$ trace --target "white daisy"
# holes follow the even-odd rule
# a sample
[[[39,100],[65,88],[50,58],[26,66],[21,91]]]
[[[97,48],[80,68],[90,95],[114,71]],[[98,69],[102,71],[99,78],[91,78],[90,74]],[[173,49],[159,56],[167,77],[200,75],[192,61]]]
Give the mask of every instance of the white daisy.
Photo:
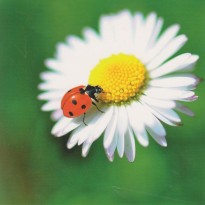
[[[167,143],[165,138],[166,132],[161,121],[172,126],[177,126],[181,124],[181,120],[176,111],[192,116],[193,112],[179,102],[184,101],[189,102],[198,99],[193,91],[199,82],[198,78],[190,74],[175,74],[176,71],[184,71],[192,68],[198,59],[198,56],[190,53],[184,53],[172,58],[171,57],[184,45],[187,40],[185,35],[177,35],[180,26],[176,24],[169,27],[160,34],[163,23],[163,18],[157,18],[156,13],[151,13],[145,18],[140,12],[133,15],[128,11],[124,11],[114,15],[104,16],[100,18],[99,29],[99,33],[90,28],[83,30],[83,39],[73,36],[68,36],[66,43],[62,43],[58,44],[55,58],[47,60],[46,64],[51,70],[41,73],[41,78],[43,81],[38,87],[45,92],[39,95],[39,99],[48,101],[42,107],[42,111],[52,111],[52,118],[57,122],[52,130],[52,134],[59,137],[71,132],[67,145],[69,149],[76,145],[82,145],[82,155],[86,156],[93,142],[103,135],[104,137],[104,147],[109,160],[113,160],[116,148],[120,158],[125,154],[129,161],[133,161],[135,157],[135,137],[142,146],[148,146],[149,142],[148,135],[152,136],[155,141],[162,146],[166,147]],[[69,90],[74,87],[87,84],[100,86],[106,92],[97,96],[102,102],[98,104],[105,113],[100,112],[93,106],[86,114],[85,120],[88,125],[86,127],[82,121],[82,116],[75,118],[68,118],[64,117],[60,106],[63,95]]]

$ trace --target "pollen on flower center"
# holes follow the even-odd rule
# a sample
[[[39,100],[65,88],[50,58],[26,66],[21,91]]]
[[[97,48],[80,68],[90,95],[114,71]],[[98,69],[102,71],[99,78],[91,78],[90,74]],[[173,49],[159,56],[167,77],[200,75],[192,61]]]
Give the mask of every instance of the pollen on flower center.
[[[100,98],[103,102],[108,103],[116,103],[129,101],[137,96],[144,85],[146,80],[146,71],[145,67],[140,60],[133,55],[126,55],[121,53],[119,54],[110,56],[110,57],[101,60],[91,71],[89,79],[89,85],[98,85],[103,89],[104,93],[100,94]]]

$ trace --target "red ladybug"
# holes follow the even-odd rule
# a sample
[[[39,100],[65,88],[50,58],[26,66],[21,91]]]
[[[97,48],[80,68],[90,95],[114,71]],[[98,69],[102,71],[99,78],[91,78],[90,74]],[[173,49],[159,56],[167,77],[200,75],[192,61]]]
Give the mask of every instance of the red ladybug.
[[[83,114],[84,114],[83,121],[86,126],[86,124],[84,121],[85,114],[90,108],[92,104],[96,106],[96,107],[100,112],[104,112],[99,109],[94,101],[98,102],[98,101],[95,96],[95,94],[98,94],[103,92],[103,90],[102,88],[98,86],[94,86],[88,85],[86,87],[82,85],[73,88],[66,93],[63,97],[61,103],[61,108],[63,111],[64,116],[68,117],[69,118],[74,118],[82,115]]]

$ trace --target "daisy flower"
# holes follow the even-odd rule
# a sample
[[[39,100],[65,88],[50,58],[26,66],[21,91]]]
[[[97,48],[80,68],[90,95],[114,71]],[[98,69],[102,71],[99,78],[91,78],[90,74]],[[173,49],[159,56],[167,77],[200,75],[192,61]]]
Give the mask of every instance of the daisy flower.
[[[187,38],[184,34],[177,35],[180,28],[178,24],[172,25],[162,32],[163,19],[158,17],[155,13],[151,13],[145,18],[142,13],[136,13],[133,15],[128,11],[121,11],[120,13],[101,17],[99,24],[99,32],[89,28],[84,29],[82,39],[75,36],[68,36],[65,43],[61,43],[57,45],[57,51],[54,59],[47,59],[46,66],[50,69],[40,74],[42,81],[38,88],[44,92],[39,95],[39,99],[48,101],[42,107],[42,111],[52,111],[51,116],[53,120],[57,121],[52,130],[52,134],[58,137],[71,133],[66,147],[70,149],[76,145],[82,145],[82,156],[87,156],[92,143],[102,135],[104,139],[103,144],[109,160],[113,162],[115,150],[120,157],[126,156],[129,161],[134,161],[135,155],[135,139],[143,146],[148,146],[149,142],[149,134],[160,146],[167,147],[166,137],[165,139],[166,132],[162,124],[162,122],[172,126],[177,126],[181,125],[181,120],[176,111],[192,116],[193,112],[180,103],[184,101],[187,102],[195,101],[197,97],[193,91],[199,82],[199,80],[196,76],[182,72],[181,71],[190,70],[198,60],[198,56],[190,53],[183,53],[174,57],[172,56],[187,42]],[[76,86],[88,84],[94,86],[100,86],[105,92],[97,96],[100,102],[98,105],[104,113],[99,112],[94,106],[86,113],[85,120],[88,126],[85,126],[82,120],[83,116],[72,118],[68,118],[64,116],[60,106],[62,98],[66,92]],[[180,74],[175,73],[180,71]]]

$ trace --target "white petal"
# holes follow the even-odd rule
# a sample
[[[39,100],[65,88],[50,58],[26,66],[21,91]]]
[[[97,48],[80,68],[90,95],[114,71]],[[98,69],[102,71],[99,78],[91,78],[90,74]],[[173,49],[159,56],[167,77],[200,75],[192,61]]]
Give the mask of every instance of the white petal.
[[[193,117],[194,115],[193,111],[192,111],[187,107],[178,102],[176,104],[175,110],[176,110],[189,116]]]
[[[83,40],[78,37],[74,36],[70,35],[72,36],[68,36],[67,39],[68,44],[72,47],[76,49],[80,49],[78,50],[83,49],[85,49],[83,48],[87,45],[86,44]]]
[[[58,136],[58,132],[59,133],[69,124],[72,119],[71,118],[67,118],[63,116],[54,126],[52,129],[51,133],[56,136]]]
[[[114,155],[107,155],[108,158],[110,162],[113,162],[114,158]],[[107,154],[107,153],[106,152],[106,154]]]
[[[187,61],[185,66],[184,66],[183,70],[189,71],[192,70],[195,65],[196,62],[198,61],[199,57],[198,55],[194,55],[192,54],[188,61]],[[182,71],[182,68],[180,68],[181,69]]]
[[[187,37],[185,35],[181,35],[177,37],[169,43],[163,51],[164,52],[162,52],[146,66],[148,70],[152,70],[157,68],[159,66],[165,61],[178,51],[185,43],[187,41]]]
[[[99,37],[95,30],[94,30],[91,28],[86,28],[83,30],[83,34],[87,42],[91,42],[96,41],[94,42],[99,42]]]
[[[60,43],[57,45],[57,49],[56,58],[62,61],[68,59],[68,57],[72,56],[74,52],[73,53],[73,49],[68,46],[68,45],[64,43]],[[50,62],[45,63],[48,65],[49,63]]]
[[[145,21],[145,23],[143,27],[143,35],[139,36],[141,37],[138,47],[139,45],[140,50],[140,54],[139,58],[143,58],[144,54],[144,53],[146,50],[149,44],[150,40],[151,36],[152,38],[153,31],[155,27],[156,21],[156,14],[154,13],[150,13],[147,17]]]
[[[114,154],[117,144],[118,135],[118,131],[116,129],[114,135],[114,136],[112,141],[109,147],[105,150],[108,158],[111,162],[112,161],[114,160]]]
[[[110,120],[110,115],[109,108],[107,112],[106,110],[105,113],[102,113],[98,111],[94,111],[96,112],[86,118],[86,122],[87,124],[86,128],[90,129],[87,135],[83,132],[79,135],[81,135],[78,139],[78,145],[80,145],[86,140],[95,141],[102,133],[109,122]],[[94,130],[95,132],[97,127],[98,129],[98,133],[96,134],[94,134]],[[95,136],[95,138],[92,137]]]
[[[136,56],[140,59],[142,58],[141,48],[144,42],[142,42],[143,38],[144,28],[144,21],[142,13],[136,13],[134,16],[134,27],[135,25],[134,30],[134,42],[133,44],[134,48],[134,52]]]
[[[92,144],[92,142],[87,142],[86,140],[83,144],[82,149],[82,156],[85,157],[86,157],[89,151]]]
[[[118,136],[117,148],[119,156],[122,157],[124,153],[124,140],[125,134],[127,130],[128,124],[128,118],[126,110],[124,106],[120,106],[118,109],[118,120],[117,124]]]
[[[99,22],[100,28],[100,33],[101,37],[104,41],[109,40],[107,41],[113,40],[114,36],[112,25],[111,21],[112,19],[112,17],[110,16],[102,16],[100,19],[100,24]]]
[[[115,52],[119,53],[119,51],[127,54],[131,54],[132,53],[133,33],[132,17],[129,11],[126,10],[126,11],[121,12],[113,18],[112,24],[113,28],[114,36],[114,40],[116,43],[115,48]]]
[[[51,119],[55,121],[59,120],[62,116],[63,118],[63,113],[61,109],[60,109],[53,111],[51,115]]]
[[[61,67],[62,64],[58,61],[53,59],[48,59],[45,61],[45,65],[51,69],[57,71],[61,71],[62,70]]]
[[[59,99],[59,102],[65,93],[64,91],[48,91],[50,92],[45,92],[40,94],[38,97],[38,99],[43,100],[55,100]]]
[[[128,128],[126,133],[125,136],[125,152],[127,159],[131,162],[133,162],[135,158],[135,143],[133,133],[130,128]]]
[[[176,105],[177,104],[173,101],[159,99],[153,98],[152,97],[143,95],[143,96],[140,97],[140,99],[143,103],[144,102],[149,105],[162,108],[171,109],[175,107]]]
[[[117,123],[118,117],[118,113],[117,108],[114,107],[113,112],[112,120],[110,120],[110,122],[106,128],[104,135],[104,142],[103,142],[105,149],[109,147],[113,139]]]
[[[52,81],[54,79],[59,78],[63,78],[63,75],[59,73],[55,72],[56,73],[53,72],[48,71],[40,73],[40,78],[45,81]]]
[[[194,89],[197,85],[199,83],[199,79],[195,78],[197,77],[180,76],[170,76],[172,77],[167,77],[155,79],[150,81],[149,84],[149,85],[157,87],[161,87],[174,88],[181,87],[185,89]]]
[[[190,54],[191,53],[184,53],[186,54],[182,54],[170,60],[155,70],[150,72],[150,77],[152,78],[156,78],[173,72],[186,69],[194,65],[197,60],[198,60],[198,56]]]
[[[111,117],[113,113],[114,112],[113,107],[110,107],[105,114],[101,119],[101,122],[96,125],[94,125],[95,128],[91,136],[92,137],[87,138],[87,140],[83,143],[82,150],[82,156],[85,157],[86,157],[88,153],[93,142],[94,141],[100,136],[109,122],[110,122],[111,118]]]
[[[145,125],[143,119],[141,119],[142,113],[139,106],[138,107],[138,103],[132,103],[131,105],[126,107],[128,113],[129,121],[130,124],[135,134],[137,139],[142,146],[148,146],[149,142],[147,133],[145,129]]]
[[[82,124],[82,116],[75,118],[66,118],[69,119],[69,123],[66,123],[68,124],[57,133],[56,134],[57,137],[60,137],[68,133],[76,128]]]
[[[145,60],[144,58],[144,63],[146,63],[146,64],[152,60],[155,56],[159,55],[159,54],[167,45],[175,36],[178,33],[179,29],[179,25],[173,25],[171,26],[165,30],[165,32],[161,35],[153,48],[147,53],[146,58]]]
[[[52,81],[48,82],[40,83],[38,87],[41,90],[50,90],[54,91],[57,90],[57,91],[59,90],[63,92],[67,92],[66,91],[70,89],[68,88],[76,87],[74,86],[78,83],[72,84],[74,83],[69,83],[68,85],[67,80],[66,82],[63,78],[58,81],[56,80],[57,81]]]
[[[171,109],[164,109],[157,107],[152,106],[148,106],[145,104],[143,104],[146,108],[150,110],[156,117],[167,124],[171,125],[172,126],[177,126],[181,125],[181,120],[177,113]]]
[[[170,109],[165,109],[155,108],[155,111],[159,112],[159,113],[171,121],[179,125],[181,124],[181,120],[177,113],[174,111]]]
[[[114,49],[113,47],[114,37],[114,33],[112,25],[112,16],[108,17],[109,16],[102,16],[100,20],[100,34],[103,44],[103,55],[100,57],[102,58],[106,57],[112,54],[113,54]]]
[[[152,33],[150,33],[151,37],[150,35],[149,45],[149,49],[153,48],[155,43],[157,40],[157,38],[160,32],[163,25],[163,20],[162,18],[158,18],[156,24],[153,29],[154,29]],[[145,55],[145,59],[146,57],[148,55]],[[143,61],[143,62],[147,60],[146,59],[144,60]],[[148,52],[149,52],[148,48],[147,51]]]
[[[61,77],[62,78],[54,78],[56,79],[50,82],[56,84],[64,84],[68,86],[77,85],[87,82],[87,78],[89,74],[91,68],[95,67],[95,63],[93,66],[93,61],[89,58],[90,48],[88,45],[87,49],[81,50],[83,49],[79,49],[76,51],[72,51],[65,59],[61,60],[56,60],[48,59],[46,62],[47,67],[49,67],[55,69]],[[79,56],[81,56],[80,60],[79,61]],[[78,75],[80,71],[81,75]],[[83,54],[87,53],[87,55]]]
[[[165,138],[166,132],[164,128],[158,119],[145,107],[141,104],[139,104],[140,108],[144,115],[140,116],[144,121],[145,125],[146,123],[146,128],[147,130],[150,134],[155,140],[158,143],[162,146],[167,146],[167,143]]]
[[[55,100],[51,101],[49,101],[43,105],[41,109],[43,110],[41,111],[50,111],[60,109],[60,101],[58,100],[53,101]]]
[[[100,122],[95,124],[93,129],[92,134],[89,140],[94,141],[102,134],[105,129],[112,118],[113,113],[114,111],[113,112],[113,108],[112,106],[110,107],[106,110],[105,109],[105,113],[103,113],[101,117]]]
[[[70,149],[72,148],[77,144],[78,140],[82,138],[83,137],[85,138],[84,141],[88,138],[89,134],[90,134],[92,125],[88,124],[88,126],[87,126],[83,124],[82,124],[76,128],[71,134],[69,139],[67,143],[67,148]]]
[[[106,117],[108,116],[109,118],[109,113],[111,112],[106,112],[106,109],[104,114],[96,110],[93,110],[96,108],[92,108],[93,112],[88,111],[86,115],[85,116],[85,120],[87,124],[87,126],[84,125],[84,124],[78,128],[78,129],[73,132],[72,133],[68,143],[69,148],[75,146],[77,143],[78,141],[78,145],[82,144],[85,140],[89,140],[89,138],[92,138],[92,141],[96,140],[104,130],[108,122],[109,122]],[[101,128],[102,132],[97,135],[98,136],[94,135],[97,138],[93,139],[93,130],[94,130],[96,126],[99,128]]]
[[[95,65],[99,63],[99,60],[106,56],[104,52],[104,43],[100,37],[94,30],[90,28],[85,28],[87,29],[84,29],[83,33],[85,37],[86,42],[88,43],[87,47],[88,47],[87,51],[83,52],[86,53],[85,57],[86,65],[87,63],[86,67],[88,70],[92,69]]]
[[[159,88],[149,88],[143,92],[147,95],[147,96],[159,99],[170,100],[190,101],[193,101],[197,99],[197,96],[195,96],[194,92],[190,91],[186,91],[177,89]]]
[[[154,109],[149,108],[149,109],[152,113],[154,115],[160,120],[165,123],[171,126],[179,126],[179,124],[177,124],[171,121],[161,114]]]

